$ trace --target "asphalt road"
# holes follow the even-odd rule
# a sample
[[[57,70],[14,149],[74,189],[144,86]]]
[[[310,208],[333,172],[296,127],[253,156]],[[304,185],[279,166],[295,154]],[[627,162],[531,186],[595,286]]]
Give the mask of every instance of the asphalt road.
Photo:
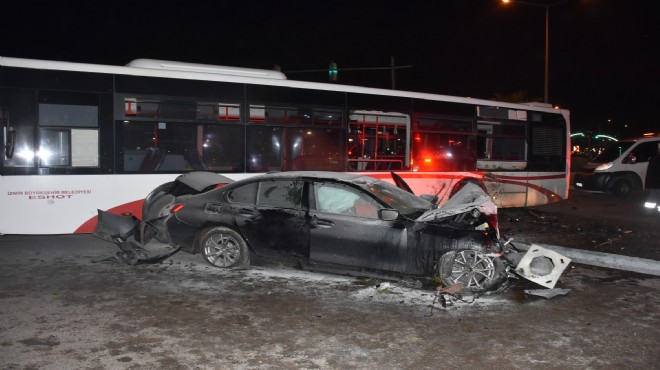
[[[518,281],[506,292],[456,302],[444,308],[434,300],[433,290],[410,287],[406,284],[343,277],[270,266],[256,266],[247,270],[225,271],[205,265],[201,257],[181,253],[160,265],[130,267],[107,259],[118,250],[115,246],[87,235],[46,237],[0,236],[0,369],[221,369],[350,369],[354,368],[409,369],[531,369],[652,369],[660,364],[660,279],[648,275],[571,265],[557,286],[571,290],[569,294],[548,300],[523,294],[532,285]],[[590,249],[622,248],[631,254],[638,246],[626,247],[633,237],[647,238],[646,230],[631,229],[615,220],[595,218],[595,223],[620,228],[621,233],[608,229],[610,243],[581,235],[572,213],[574,206],[600,208],[614,203],[635,209],[634,201],[582,194],[562,205],[502,212],[502,227],[519,239],[540,237],[546,243],[553,228],[558,228],[563,240],[586,240]],[[641,258],[657,255],[659,239],[655,239]]]

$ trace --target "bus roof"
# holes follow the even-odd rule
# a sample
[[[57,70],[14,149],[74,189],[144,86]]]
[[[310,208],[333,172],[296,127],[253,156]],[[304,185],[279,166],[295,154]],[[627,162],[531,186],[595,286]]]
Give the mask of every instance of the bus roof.
[[[0,56],[0,66],[22,68],[100,73],[154,77],[197,80],[255,84],[321,90],[367,94],[393,96],[479,105],[562,114],[568,118],[569,111],[564,109],[554,109],[550,104],[542,103],[512,103],[465,97],[365,87],[314,82],[288,80],[283,73],[276,71],[180,62],[148,59],[137,59],[124,66],[118,66],[59,61],[54,61],[7,57]]]

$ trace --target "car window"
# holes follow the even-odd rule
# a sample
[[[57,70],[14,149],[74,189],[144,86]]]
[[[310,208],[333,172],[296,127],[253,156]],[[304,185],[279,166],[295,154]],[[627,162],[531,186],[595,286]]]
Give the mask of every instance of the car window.
[[[257,205],[281,208],[300,208],[302,198],[303,182],[299,181],[283,180],[279,180],[277,181],[265,181],[260,183],[257,195]]]
[[[231,190],[228,194],[228,199],[230,202],[241,203],[255,204],[258,185],[260,183],[255,182],[249,183]]]
[[[314,183],[315,206],[317,211],[328,213],[349,215],[361,217],[377,219],[379,206],[377,202],[366,195],[352,188],[338,184],[326,183]]]

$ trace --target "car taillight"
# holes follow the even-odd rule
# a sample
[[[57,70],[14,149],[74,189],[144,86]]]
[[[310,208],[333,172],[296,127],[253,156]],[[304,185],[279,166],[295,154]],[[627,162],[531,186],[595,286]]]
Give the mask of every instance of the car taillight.
[[[225,185],[226,185],[225,183],[221,183],[216,185],[215,185],[214,189],[220,188]]]
[[[170,209],[170,213],[174,214],[175,213],[181,210],[185,207],[184,204],[176,204]]]

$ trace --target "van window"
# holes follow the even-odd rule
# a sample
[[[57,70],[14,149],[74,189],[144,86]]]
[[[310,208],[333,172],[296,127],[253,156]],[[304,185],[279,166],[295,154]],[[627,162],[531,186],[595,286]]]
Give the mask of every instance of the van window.
[[[635,158],[637,163],[648,162],[650,158],[656,155],[658,151],[658,144],[660,141],[651,141],[649,142],[641,143],[633,149],[631,153]]]
[[[590,162],[594,163],[607,163],[613,161],[619,157],[635,143],[634,141],[622,141],[614,143],[597,156]]]

